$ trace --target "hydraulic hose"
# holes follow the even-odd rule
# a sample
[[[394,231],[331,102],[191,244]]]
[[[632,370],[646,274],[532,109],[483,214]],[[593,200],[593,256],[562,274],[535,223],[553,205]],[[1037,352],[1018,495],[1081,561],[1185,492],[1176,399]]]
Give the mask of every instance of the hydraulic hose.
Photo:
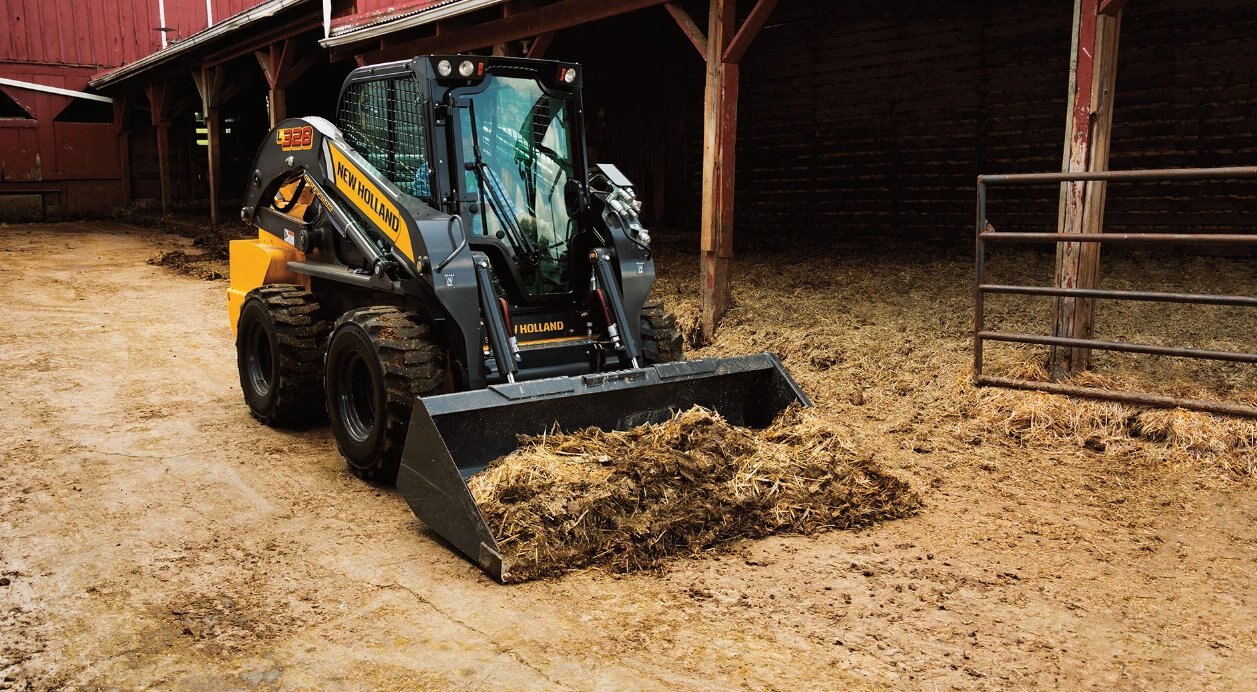
[[[514,383],[518,368],[512,353],[511,344],[511,337],[507,331],[506,320],[494,291],[488,257],[481,253],[472,253],[475,268],[480,305],[483,320],[488,332],[489,345],[499,371],[509,383]]]
[[[630,324],[620,288],[611,261],[612,256],[609,250],[601,247],[590,251],[590,259],[593,263],[599,286],[614,318],[614,322],[608,325],[608,331],[614,345],[625,353],[633,368],[640,367],[641,353],[640,345]]]

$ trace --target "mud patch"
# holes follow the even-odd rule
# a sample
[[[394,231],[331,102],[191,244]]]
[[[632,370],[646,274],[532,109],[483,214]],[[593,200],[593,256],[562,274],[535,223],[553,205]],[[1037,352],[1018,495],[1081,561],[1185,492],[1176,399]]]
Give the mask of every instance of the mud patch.
[[[31,689],[35,680],[30,665],[46,649],[46,643],[40,631],[44,623],[37,613],[18,605],[0,607],[0,631],[4,636],[0,638],[0,689]],[[14,572],[4,572],[5,576],[0,578],[0,594],[6,592],[15,576]]]
[[[225,259],[217,259],[208,257],[204,254],[191,254],[181,250],[174,250],[162,253],[148,260],[148,264],[169,268],[183,274],[206,280],[221,280],[227,278],[227,263]]]
[[[920,509],[921,501],[905,482],[880,470],[869,457],[856,454],[834,431],[798,407],[788,410],[770,428],[758,431],[730,425],[717,414],[697,406],[666,422],[613,433],[593,429],[528,438],[522,447],[470,480],[471,491],[502,547],[510,581],[523,581],[595,564],[620,572],[659,567],[674,556],[696,554],[741,538],[756,538],[778,533],[808,534],[830,529],[848,529],[909,515]]]
[[[169,232],[192,240],[193,252],[177,250],[163,252],[149,260],[149,264],[166,267],[183,274],[206,280],[221,280],[228,277],[229,241],[256,237],[256,230],[250,227],[234,224],[214,226],[205,223],[202,216],[190,215],[168,215],[164,217],[152,213],[132,212],[128,219],[132,222]]]
[[[280,622],[273,618],[259,618],[257,609],[242,603],[235,597],[225,594],[208,595],[190,594],[184,599],[179,599],[176,605],[170,608],[169,615],[184,636],[195,642],[194,646],[210,653],[230,653],[244,650],[254,643],[274,638],[284,630]]]

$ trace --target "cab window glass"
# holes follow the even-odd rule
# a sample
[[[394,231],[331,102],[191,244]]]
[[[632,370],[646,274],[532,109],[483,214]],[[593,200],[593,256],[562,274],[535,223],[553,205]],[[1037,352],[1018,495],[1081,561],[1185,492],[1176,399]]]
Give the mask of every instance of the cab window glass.
[[[347,142],[375,168],[403,192],[432,205],[431,169],[428,160],[428,145],[422,95],[418,82],[412,77],[353,83],[346,90],[339,109],[339,125]]]

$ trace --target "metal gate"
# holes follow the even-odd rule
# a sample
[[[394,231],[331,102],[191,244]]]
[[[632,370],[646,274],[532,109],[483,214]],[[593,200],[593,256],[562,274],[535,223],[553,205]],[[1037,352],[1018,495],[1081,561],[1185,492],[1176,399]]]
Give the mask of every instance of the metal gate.
[[[1235,403],[1182,398],[1172,396],[985,375],[983,371],[983,342],[992,341],[1089,349],[1257,364],[1257,353],[1237,352],[1051,336],[987,330],[984,323],[984,299],[987,294],[1004,294],[1247,307],[1257,307],[1257,296],[1198,294],[992,284],[986,283],[985,268],[986,245],[994,243],[1022,244],[1031,243],[1094,243],[1257,246],[1257,234],[1101,233],[1023,233],[988,230],[986,209],[988,186],[1018,186],[1072,182],[1131,182],[1248,179],[1257,178],[1257,167],[1220,168],[991,175],[978,176],[977,193],[974,363],[973,383],[977,386],[1001,386],[1162,407],[1180,407],[1209,412],[1257,418],[1257,407]]]

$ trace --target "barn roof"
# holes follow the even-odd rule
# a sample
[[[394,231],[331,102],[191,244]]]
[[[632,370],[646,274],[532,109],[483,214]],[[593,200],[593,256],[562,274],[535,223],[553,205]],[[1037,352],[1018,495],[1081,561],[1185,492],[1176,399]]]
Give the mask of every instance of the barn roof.
[[[496,5],[502,4],[506,0],[420,0],[416,2],[392,6],[375,12],[364,12],[346,17],[332,22],[330,36],[320,41],[321,46],[329,48],[379,37],[385,34],[426,25],[438,21]]]
[[[244,11],[180,41],[171,44],[167,47],[135,61],[97,75],[89,81],[89,86],[95,89],[106,88],[181,57],[192,55],[197,49],[209,46],[241,29],[251,26],[270,18],[287,9],[314,0],[265,0],[252,8]]]

